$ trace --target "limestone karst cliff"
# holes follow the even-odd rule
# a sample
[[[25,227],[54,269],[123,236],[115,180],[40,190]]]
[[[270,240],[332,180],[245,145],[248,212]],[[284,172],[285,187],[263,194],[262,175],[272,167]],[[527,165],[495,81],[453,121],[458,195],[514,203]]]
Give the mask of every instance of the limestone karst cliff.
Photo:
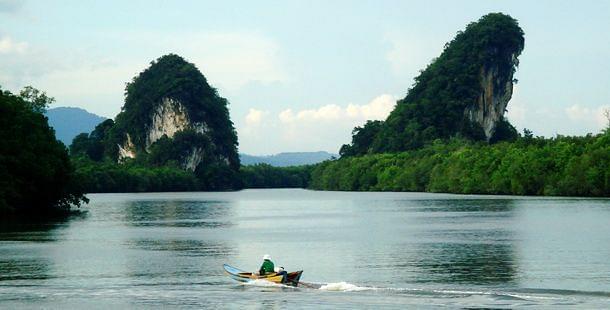
[[[513,86],[513,72],[503,74],[496,64],[482,66],[479,76],[481,90],[476,102],[466,107],[465,114],[469,120],[477,124],[482,128],[487,140],[490,140],[495,132],[496,126],[502,119],[507,106],[512,96]]]
[[[195,134],[208,135],[210,130],[206,122],[194,121],[190,118],[185,105],[178,100],[166,97],[163,97],[160,101],[150,113],[150,123],[147,127],[143,145],[139,148],[141,152],[149,153],[152,145],[164,136],[171,139],[176,133],[191,130],[195,132]],[[178,158],[184,168],[194,171],[203,160],[205,149],[197,145],[193,145],[190,149],[184,150],[181,158]],[[122,161],[126,158],[137,158],[138,148],[134,144],[129,133],[126,132],[124,141],[118,144],[118,161]],[[222,156],[223,160],[229,158],[226,156]]]
[[[208,84],[204,76],[195,66],[177,55],[168,54],[152,62],[150,66],[135,77],[127,85],[125,93],[125,103],[115,120],[106,122],[103,126],[99,126],[88,136],[81,137],[81,145],[99,145],[92,153],[90,147],[86,153],[92,158],[104,158],[118,163],[133,159],[142,164],[155,166],[176,165],[193,172],[201,179],[215,179],[213,189],[230,188],[231,178],[237,174],[240,165],[237,150],[237,136],[229,115],[226,99],[220,97],[215,89]],[[97,156],[90,155],[96,152]]]
[[[342,146],[341,155],[356,155],[369,153],[394,152],[418,148],[436,139],[445,139],[457,136],[472,140],[495,141],[510,139],[518,134],[503,116],[511,98],[514,80],[513,76],[519,63],[518,58],[524,47],[523,32],[514,18],[501,13],[491,13],[468,25],[464,31],[459,31],[453,40],[446,44],[442,54],[431,62],[415,79],[415,83],[409,90],[405,98],[398,101],[396,107],[384,122],[368,122],[365,126],[355,128],[352,144]]]
[[[227,101],[218,95],[216,90],[209,85],[204,77],[196,67],[179,56],[171,54],[162,57],[151,63],[151,66],[137,76],[127,85],[125,104],[121,113],[117,116],[114,135],[118,148],[117,161],[129,157],[137,157],[142,154],[152,155],[159,165],[167,161],[177,161],[183,168],[195,171],[201,165],[225,166],[236,171],[239,167],[239,159],[237,153],[237,137],[227,109]],[[163,139],[163,147],[155,147],[156,143]]]

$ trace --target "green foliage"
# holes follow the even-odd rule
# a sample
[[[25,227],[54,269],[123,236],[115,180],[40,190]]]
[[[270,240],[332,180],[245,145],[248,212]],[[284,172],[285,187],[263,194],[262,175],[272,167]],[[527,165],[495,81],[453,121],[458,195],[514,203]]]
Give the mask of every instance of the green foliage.
[[[214,150],[214,146],[208,137],[191,130],[184,130],[176,133],[171,139],[166,136],[164,136],[152,144],[148,153],[143,153],[139,156],[150,164],[156,166],[161,166],[170,163],[178,163],[185,162],[190,155],[194,147],[202,149],[205,153],[204,154],[205,159],[215,155]],[[218,161],[221,159],[216,159],[214,161]],[[229,169],[225,164],[225,168]]]
[[[85,156],[79,156],[72,159],[76,169],[77,178],[79,182],[87,192],[95,193],[112,192],[156,192],[179,191],[224,190],[239,188],[304,188],[308,186],[311,173],[314,166],[276,167],[265,164],[260,164],[249,166],[242,166],[238,175],[234,175],[232,170],[214,164],[202,165],[194,172],[183,170],[177,163],[154,166],[135,160],[129,160],[121,164],[109,161],[94,161]]]
[[[114,124],[113,120],[108,119],[96,126],[93,132],[89,134],[81,133],[74,138],[70,147],[70,154],[73,156],[81,156],[85,155],[91,159],[97,161],[103,160],[104,156],[107,155],[105,152],[106,137]]]
[[[31,86],[25,86],[20,92],[19,97],[21,97],[28,108],[34,112],[43,114],[47,109],[49,105],[53,103],[55,99],[46,95],[46,92],[41,91]]]
[[[470,121],[464,113],[467,107],[477,104],[478,98],[483,91],[480,78],[482,73],[491,69],[496,71],[495,89],[501,90],[506,83],[511,81],[518,63],[517,59],[524,47],[523,32],[515,19],[500,13],[491,13],[468,25],[464,31],[460,31],[451,42],[447,43],[442,54],[415,78],[415,83],[404,99],[398,101],[397,106],[383,123],[378,123],[373,127],[355,128],[351,146],[342,147],[344,155],[361,155],[369,153],[395,152],[420,148],[434,140],[459,136],[475,141],[487,140],[479,125]],[[505,119],[500,123],[499,133],[493,138],[494,142],[506,139],[511,140],[515,138],[512,126]],[[369,136],[369,132],[375,132],[374,138]],[[367,134],[360,137],[363,128]]]
[[[491,145],[454,139],[447,143],[437,141],[423,148],[394,154],[375,154],[358,157],[349,157],[322,163],[313,170],[310,184],[310,188],[328,190],[401,191],[424,191],[469,194],[555,195],[586,196],[610,196],[610,134],[607,130],[597,136],[573,137],[560,136],[550,139],[534,138],[528,130],[526,136],[513,142],[502,142]]]
[[[164,136],[150,146],[149,152],[142,153],[135,159],[125,160],[120,164],[107,158],[101,157],[102,153],[97,147],[103,143],[99,138],[107,125],[101,123],[90,135],[82,134],[75,137],[71,146],[71,153],[77,168],[77,173],[87,192],[131,192],[164,191],[219,190],[239,189],[241,185],[238,173],[229,167],[214,152],[208,137],[197,133],[191,130],[186,130],[176,133],[172,139]],[[182,163],[186,162],[194,146],[204,149],[203,160],[196,168],[194,172],[186,170]]]
[[[159,167],[153,167],[142,165],[135,161],[130,161],[120,164],[109,161],[98,162],[83,156],[79,157],[73,157],[77,178],[86,192],[93,193],[120,192],[155,192],[188,191],[201,190],[198,180],[192,172],[183,170],[180,167],[167,165]]]
[[[285,167],[276,167],[266,164],[255,164],[257,165],[242,166],[240,170],[240,179],[242,180],[244,188],[308,188],[311,172],[314,166],[310,165]]]
[[[30,216],[43,216],[69,210],[71,205],[78,206],[82,203],[87,201],[74,180],[73,171],[65,146],[60,142],[56,140],[53,129],[49,127],[46,117],[41,113],[45,108],[47,103],[52,101],[43,93],[30,87],[23,92],[25,98],[14,95],[7,91],[0,91],[0,151],[0,207],[0,211],[4,211],[20,213]]]
[[[218,160],[204,160],[196,169],[195,174],[200,182],[201,187],[205,190],[223,191],[228,190],[238,189],[241,187],[241,183],[239,179],[239,172],[232,169],[227,169],[227,166]]]
[[[495,143],[503,141],[515,141],[519,138],[519,134],[515,127],[511,124],[504,118],[497,123],[494,133],[489,141],[491,143]]]
[[[369,120],[363,127],[355,127],[352,132],[352,143],[350,144],[343,145],[340,150],[339,153],[342,157],[346,156],[350,156],[361,155],[371,152],[370,148],[375,138],[381,129],[382,129],[383,123],[382,121],[373,121]]]

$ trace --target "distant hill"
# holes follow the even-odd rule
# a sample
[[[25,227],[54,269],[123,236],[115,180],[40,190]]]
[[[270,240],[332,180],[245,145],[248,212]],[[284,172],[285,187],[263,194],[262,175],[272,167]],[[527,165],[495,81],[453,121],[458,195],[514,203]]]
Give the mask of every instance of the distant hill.
[[[97,115],[80,108],[70,107],[58,107],[47,110],[46,115],[49,119],[47,123],[55,129],[57,139],[63,142],[68,147],[71,143],[73,138],[77,135],[84,132],[88,133],[92,131],[95,127],[97,125],[106,119],[106,118]]]
[[[317,152],[285,152],[267,156],[254,156],[246,154],[240,154],[241,164],[244,165],[252,165],[260,163],[263,163],[278,167],[295,166],[311,164],[315,164],[338,156],[337,154],[333,154],[323,151]]]

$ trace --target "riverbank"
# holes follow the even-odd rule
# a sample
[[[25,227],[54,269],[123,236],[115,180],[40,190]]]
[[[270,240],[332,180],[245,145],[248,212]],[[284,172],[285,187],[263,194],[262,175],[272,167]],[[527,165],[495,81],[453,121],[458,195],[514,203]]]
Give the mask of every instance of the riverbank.
[[[553,196],[585,196],[606,197],[610,196],[610,132],[606,131],[600,134],[577,137],[558,137],[549,139],[532,137],[520,138],[514,142],[506,142],[490,145],[483,143],[472,143],[456,140],[446,143],[438,141],[421,149],[393,154],[374,154],[347,158],[321,163],[313,170],[309,187],[316,190],[438,192],[468,194],[538,195]]]

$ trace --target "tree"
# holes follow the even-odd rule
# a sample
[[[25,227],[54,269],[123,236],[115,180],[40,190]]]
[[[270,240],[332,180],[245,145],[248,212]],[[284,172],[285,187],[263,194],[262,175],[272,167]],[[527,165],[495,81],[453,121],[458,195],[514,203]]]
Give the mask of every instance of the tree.
[[[353,129],[352,134],[352,141],[351,145],[343,145],[339,152],[342,157],[350,156],[367,154],[371,149],[372,144],[375,138],[383,126],[383,122],[378,120],[374,121],[368,120],[363,127],[357,127]]]
[[[46,95],[46,92],[41,91],[31,86],[26,86],[21,90],[19,95],[24,101],[29,108],[33,111],[37,113],[45,113],[49,105],[56,101],[55,99]]]
[[[65,146],[55,138],[53,129],[48,125],[46,117],[41,112],[52,100],[44,94],[30,87],[24,91],[25,97],[16,96],[7,91],[0,91],[0,159],[0,210],[12,213],[18,213],[30,216],[44,216],[67,211],[71,205],[77,205],[87,202],[75,179],[72,166]]]
[[[110,130],[114,124],[113,120],[109,119],[97,125],[93,131],[89,134],[85,133],[81,133],[74,138],[70,146],[70,152],[71,156],[86,156],[95,161],[102,161],[104,158],[106,141]]]

